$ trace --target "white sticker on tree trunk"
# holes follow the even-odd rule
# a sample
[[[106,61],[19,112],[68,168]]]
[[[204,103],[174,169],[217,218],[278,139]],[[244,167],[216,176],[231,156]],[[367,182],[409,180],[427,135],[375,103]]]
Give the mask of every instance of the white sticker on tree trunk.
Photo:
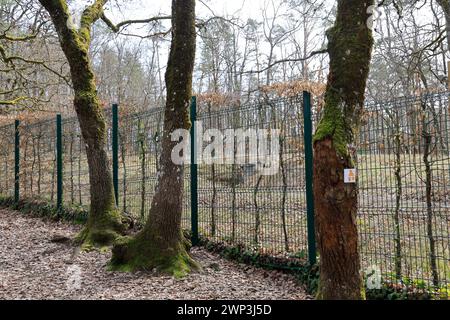
[[[344,182],[348,184],[355,183],[356,183],[357,177],[357,170],[355,169],[345,169],[344,172]]]

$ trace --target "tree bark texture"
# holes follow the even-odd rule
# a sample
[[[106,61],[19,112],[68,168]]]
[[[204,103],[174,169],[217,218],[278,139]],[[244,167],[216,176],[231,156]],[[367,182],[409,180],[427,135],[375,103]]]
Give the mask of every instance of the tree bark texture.
[[[81,21],[81,26],[77,28],[69,23],[71,18],[66,0],[39,0],[43,7],[47,10],[56,29],[62,49],[69,63],[72,82],[75,96],[74,105],[85,146],[89,170],[90,194],[90,213],[87,225],[79,236],[80,242],[87,246],[93,246],[110,244],[123,230],[120,215],[115,206],[112,178],[106,147],[107,130],[103,112],[98,96],[94,73],[91,66],[89,51],[92,24],[100,18],[103,12],[103,7],[108,0],[98,0],[84,10]]]
[[[357,216],[358,194],[357,184],[344,184],[344,170],[355,168],[356,160],[355,143],[359,133],[360,120],[364,105],[364,97],[373,44],[372,34],[367,25],[369,8],[373,4],[373,0],[338,0],[337,15],[334,26],[327,31],[330,66],[323,113],[314,138],[315,161],[314,166],[314,191],[316,214],[316,231],[320,256],[320,277],[318,299],[361,299],[365,297],[362,278],[360,271],[360,259],[358,247]]]
[[[124,238],[114,246],[111,266],[115,269],[126,271],[141,269],[157,268],[161,271],[178,277],[183,276],[198,265],[189,257],[186,248],[186,240],[182,233],[181,222],[184,188],[184,167],[173,163],[171,157],[172,151],[178,142],[171,141],[171,133],[178,129],[189,129],[191,124],[189,118],[189,108],[192,92],[192,77],[195,59],[196,41],[195,18],[195,0],[172,0],[172,41],[166,74],[167,100],[165,109],[164,130],[162,140],[162,151],[158,183],[151,207],[148,219],[144,228],[135,238]]]

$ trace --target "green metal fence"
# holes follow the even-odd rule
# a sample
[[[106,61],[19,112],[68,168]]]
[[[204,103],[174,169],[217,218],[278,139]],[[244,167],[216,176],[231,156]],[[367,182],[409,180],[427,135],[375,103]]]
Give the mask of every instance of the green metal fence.
[[[450,280],[450,203],[450,125],[448,92],[367,104],[359,140],[359,227],[363,270],[372,267],[379,268],[386,280],[419,287],[448,288]],[[273,99],[262,98],[248,105],[217,106],[206,100],[192,100],[191,117],[202,122],[203,130],[252,129],[280,130],[279,145],[279,171],[274,175],[261,175],[262,164],[186,164],[183,226],[193,231],[195,242],[198,235],[231,245],[242,245],[250,250],[278,257],[315,261],[315,253],[312,187],[312,133],[320,115],[320,104],[306,93],[302,96]],[[89,180],[85,148],[76,118],[63,119],[57,118],[34,123],[21,122],[16,133],[14,124],[0,129],[0,166],[0,195],[25,199],[41,199],[55,203],[60,199],[65,206],[89,207]],[[163,108],[157,108],[143,112],[130,114],[115,105],[104,113],[108,122],[108,145],[118,207],[141,222],[146,218],[157,181],[159,169],[160,141],[163,128]],[[203,149],[210,141],[203,141],[202,146],[191,143],[191,147]],[[19,179],[15,180],[15,168],[19,170]],[[15,141],[20,143],[15,153]]]
[[[69,118],[62,121],[62,142],[63,170],[62,178],[63,192],[63,204],[67,206],[86,207],[90,204],[89,181],[89,174],[85,146],[82,138],[80,129],[77,118]]]
[[[448,287],[450,276],[450,142],[450,125],[448,93],[440,93],[369,104],[366,109],[361,134],[359,150],[360,190],[359,225],[363,263],[366,268],[371,265],[380,266],[383,273],[395,281],[414,282],[420,286],[426,285]]]
[[[199,229],[201,234],[211,239],[227,242],[231,244],[239,243],[264,253],[280,256],[308,256],[306,185],[305,181],[304,124],[302,97],[284,99],[270,100],[263,99],[251,105],[237,106],[223,110],[212,111],[210,105],[203,106],[197,120],[202,121],[204,131],[217,128],[222,132],[229,128],[246,130],[251,129],[281,130],[279,141],[279,172],[275,175],[261,175],[262,164],[199,165],[198,174],[199,206]]]

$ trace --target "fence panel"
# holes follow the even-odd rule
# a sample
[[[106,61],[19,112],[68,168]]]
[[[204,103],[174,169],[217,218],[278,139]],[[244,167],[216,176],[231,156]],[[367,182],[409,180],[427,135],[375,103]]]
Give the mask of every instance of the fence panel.
[[[85,145],[81,133],[77,117],[64,119],[62,124],[63,134],[63,197],[65,205],[84,207],[88,208],[90,201],[90,194],[89,173]]]
[[[122,210],[142,222],[146,221],[156,186],[160,164],[161,142],[163,128],[164,114],[163,109],[159,108],[137,114],[127,115],[122,109],[119,114],[119,206]],[[190,228],[190,188],[189,182],[190,176],[189,166],[185,166],[185,191],[183,217],[183,226],[188,229]]]
[[[447,285],[450,277],[450,203],[450,191],[449,114],[448,94],[444,93],[371,104],[366,109],[360,137],[359,155],[360,187],[359,222],[363,263],[363,267],[378,266],[386,277],[395,282],[407,282],[416,281],[420,285],[443,286]]]
[[[14,150],[15,128],[14,124],[12,124],[7,126],[0,128],[0,139],[2,143],[0,145],[0,164],[1,168],[0,173],[0,195],[8,197],[14,197],[14,187],[15,183],[14,174],[15,157]]]
[[[49,119],[44,121],[29,123],[22,121],[19,128],[20,138],[20,199],[34,199],[53,202],[56,201],[57,193],[57,172],[56,143],[56,124],[55,119]]]
[[[302,99],[297,97],[288,99],[266,100],[250,105],[213,111],[210,104],[202,105],[198,120],[202,122],[204,130],[217,129],[224,135],[226,129],[245,130],[252,129],[257,130],[266,129],[268,133],[276,129],[280,130],[279,142],[279,164],[274,175],[263,175],[264,163],[251,164],[199,165],[199,221],[201,234],[216,241],[222,241],[232,244],[239,244],[275,255],[306,255],[307,247],[305,184],[303,121]],[[232,150],[230,159],[243,160],[236,157],[238,147],[232,148],[233,140],[237,146],[237,139],[225,138],[225,150],[229,146]],[[246,141],[246,153],[258,157],[253,152],[258,148],[251,148],[250,142]],[[202,149],[204,150],[209,142],[205,141]]]

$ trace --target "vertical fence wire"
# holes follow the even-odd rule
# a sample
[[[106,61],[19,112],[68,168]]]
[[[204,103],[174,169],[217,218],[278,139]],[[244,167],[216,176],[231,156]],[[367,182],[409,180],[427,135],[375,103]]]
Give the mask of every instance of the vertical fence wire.
[[[297,97],[285,99],[263,99],[259,102],[251,105],[230,107],[226,109],[212,110],[213,106],[207,104],[202,106],[198,118],[202,123],[204,131],[211,129],[219,130],[219,135],[223,133],[224,148],[229,147],[230,152],[225,161],[236,159],[228,164],[201,164],[198,168],[200,233],[208,238],[234,245],[241,245],[264,253],[286,257],[307,257],[306,211],[303,122],[302,98]],[[237,158],[237,139],[225,133],[230,129],[239,131],[248,137],[245,143],[246,151],[255,152],[262,141],[254,140],[257,130],[265,129],[267,133],[267,147],[271,140],[270,133],[279,130],[278,142],[280,150],[274,150],[279,161],[275,163],[260,161],[253,163]],[[203,146],[204,156],[208,155],[208,145],[213,141],[205,141]],[[276,167],[274,172],[269,174],[271,164]],[[259,157],[257,153],[249,156]]]
[[[359,156],[359,181],[360,189],[358,222],[361,242],[363,268],[374,266],[380,267],[385,277],[395,283],[413,284],[417,287],[426,287],[445,288],[449,282],[450,254],[449,250],[450,228],[450,172],[448,94],[444,93],[371,104],[367,106],[360,135]]]
[[[0,138],[2,142],[0,145],[0,163],[1,167],[0,174],[0,195],[3,195],[7,197],[13,197],[14,193],[15,177],[14,178],[15,156],[14,144],[15,136],[15,128],[14,124],[13,124],[0,128]]]
[[[62,126],[62,150],[64,155],[63,160],[63,187],[64,191],[63,196],[63,201],[66,206],[79,207],[88,209],[90,201],[89,182],[89,173],[86,152],[86,147],[82,137],[77,117],[72,117],[74,118],[63,119]]]

